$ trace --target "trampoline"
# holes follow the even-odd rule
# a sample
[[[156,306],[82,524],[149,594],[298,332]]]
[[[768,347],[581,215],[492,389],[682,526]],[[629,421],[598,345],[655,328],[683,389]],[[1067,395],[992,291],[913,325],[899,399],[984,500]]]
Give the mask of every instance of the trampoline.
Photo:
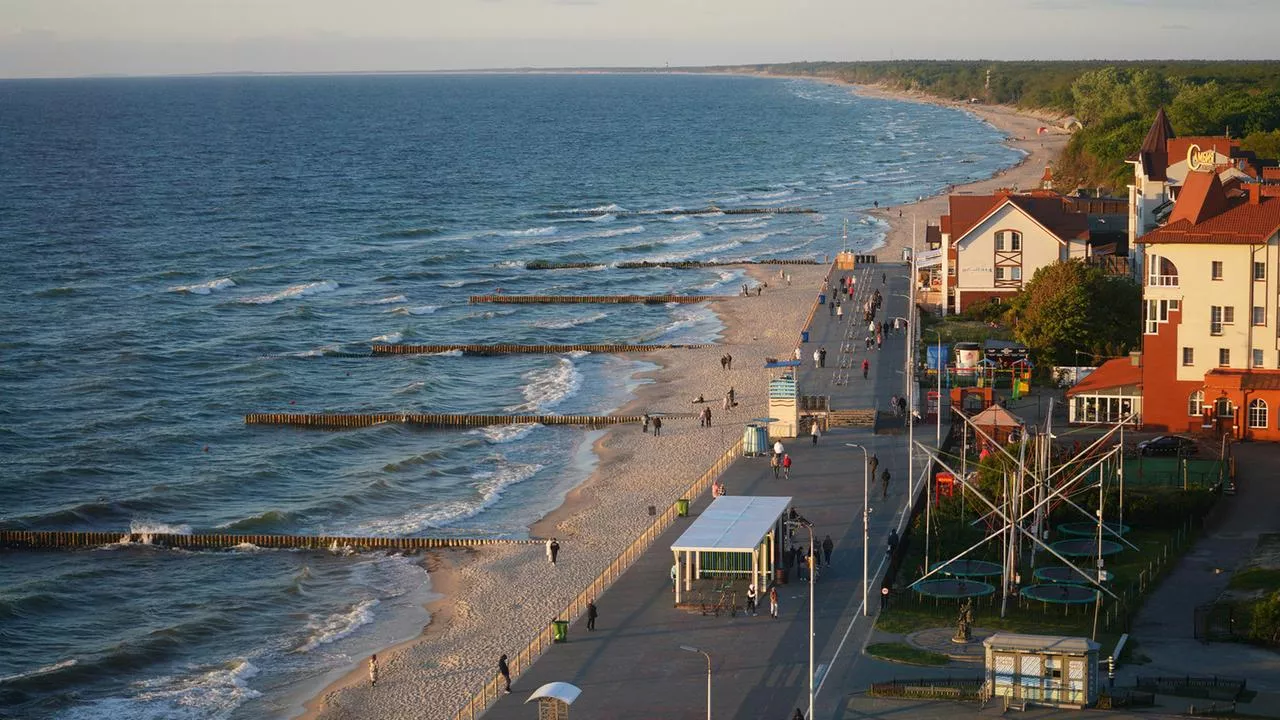
[[[998,576],[1003,572],[1000,565],[990,561],[961,559],[944,563],[939,561],[931,566],[930,571],[938,571],[944,574],[961,578]]]
[[[1062,540],[1052,543],[1049,547],[1060,555],[1068,557],[1093,557],[1098,555],[1107,556],[1123,551],[1123,547],[1120,543],[1110,540],[1102,540],[1100,544],[1096,539],[1088,538]]]
[[[943,579],[933,579],[918,581],[910,586],[918,593],[930,597],[946,599],[957,599],[987,596],[994,593],[994,586],[983,581],[947,578]]]
[[[1071,568],[1064,566],[1050,566],[1036,569],[1033,576],[1039,581],[1052,584],[1063,583],[1079,583],[1084,582],[1084,578],[1077,572]]]
[[[1023,598],[1054,604],[1069,605],[1081,605],[1093,603],[1096,598],[1096,591],[1092,588],[1081,585],[1066,583],[1052,583],[1032,585],[1022,588],[1020,593]]]
[[[1061,534],[1077,537],[1096,537],[1098,533],[1098,523],[1084,521],[1065,523],[1056,527]],[[1116,536],[1123,536],[1129,532],[1130,527],[1114,521],[1106,521],[1104,525],[1105,535]]]

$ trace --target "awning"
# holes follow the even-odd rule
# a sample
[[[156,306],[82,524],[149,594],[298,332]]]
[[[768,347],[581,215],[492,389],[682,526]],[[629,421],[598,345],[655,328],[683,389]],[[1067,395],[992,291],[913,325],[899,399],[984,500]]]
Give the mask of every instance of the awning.
[[[718,497],[705,509],[671,547],[674,552],[754,552],[779,519],[791,507],[792,497],[730,496]]]

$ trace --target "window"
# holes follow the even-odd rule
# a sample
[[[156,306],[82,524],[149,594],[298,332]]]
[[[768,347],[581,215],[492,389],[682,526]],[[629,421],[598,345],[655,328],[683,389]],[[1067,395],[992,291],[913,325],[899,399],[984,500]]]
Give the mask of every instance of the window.
[[[1021,233],[1014,231],[999,231],[995,233],[995,247],[996,251],[1021,252]]]
[[[1012,267],[1008,269],[1010,274],[1010,279],[1020,281],[1022,278],[1021,271],[1021,267]]]
[[[1221,418],[1232,418],[1234,415],[1234,407],[1229,398],[1223,397],[1219,397],[1215,403],[1215,407],[1216,415]]]
[[[1265,401],[1261,399],[1255,399],[1250,402],[1248,409],[1248,420],[1250,428],[1267,428],[1267,423],[1268,407]]]
[[[1190,394],[1188,401],[1188,416],[1199,416],[1203,411],[1203,406],[1204,392],[1198,390]]]
[[[1266,315],[1265,308],[1260,306],[1254,306],[1252,309],[1252,324],[1256,326],[1261,326],[1266,325]]]
[[[1222,334],[1223,316],[1223,308],[1220,306],[1211,306],[1210,334],[1216,336]]]
[[[1182,366],[1190,366],[1194,365],[1194,349],[1191,347],[1182,347]]]
[[[1266,279],[1266,263],[1255,261],[1253,264],[1253,276],[1255,281],[1261,281]]]
[[[1230,325],[1234,324],[1234,306],[1224,306],[1222,312],[1222,323],[1225,325]]]
[[[1218,367],[1230,367],[1230,350],[1226,348],[1220,348],[1219,353],[1219,358]]]
[[[1261,349],[1252,349],[1252,367],[1258,368],[1263,367],[1264,355],[1264,351]]]
[[[1211,280],[1223,280],[1223,261],[1211,261]]]

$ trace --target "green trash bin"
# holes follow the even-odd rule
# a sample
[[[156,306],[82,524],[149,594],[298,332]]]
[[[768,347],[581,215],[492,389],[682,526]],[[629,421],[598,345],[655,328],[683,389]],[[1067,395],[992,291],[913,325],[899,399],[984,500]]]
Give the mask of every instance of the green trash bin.
[[[676,508],[679,517],[687,517],[689,514],[689,500],[684,498],[676,500]]]
[[[569,623],[567,620],[552,620],[553,642],[558,643],[562,643],[567,642],[567,638]]]

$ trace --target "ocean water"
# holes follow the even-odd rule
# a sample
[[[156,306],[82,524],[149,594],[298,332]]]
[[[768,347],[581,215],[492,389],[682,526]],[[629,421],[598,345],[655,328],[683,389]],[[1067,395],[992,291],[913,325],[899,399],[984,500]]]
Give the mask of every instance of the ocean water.
[[[590,471],[591,432],[542,426],[446,431],[387,426],[342,433],[244,426],[245,412],[387,411],[605,413],[627,402],[643,364],[607,355],[351,358],[374,342],[714,342],[720,329],[712,312],[700,306],[471,306],[466,296],[481,293],[734,293],[744,278],[734,270],[618,270],[617,261],[827,257],[842,247],[841,225],[849,219],[849,248],[874,249],[885,229],[857,210],[911,199],[990,174],[1018,160],[994,129],[957,110],[855,97],[838,87],[793,80],[678,75],[256,76],[0,82],[0,528],[520,536]],[[298,689],[422,628],[431,585],[418,557],[257,550],[199,553],[118,545],[83,552],[0,553],[0,716],[71,718],[258,718],[295,713]],[[812,207],[818,213],[740,215],[659,212],[710,207]],[[525,269],[530,260],[591,262],[591,268],[547,271]]]

